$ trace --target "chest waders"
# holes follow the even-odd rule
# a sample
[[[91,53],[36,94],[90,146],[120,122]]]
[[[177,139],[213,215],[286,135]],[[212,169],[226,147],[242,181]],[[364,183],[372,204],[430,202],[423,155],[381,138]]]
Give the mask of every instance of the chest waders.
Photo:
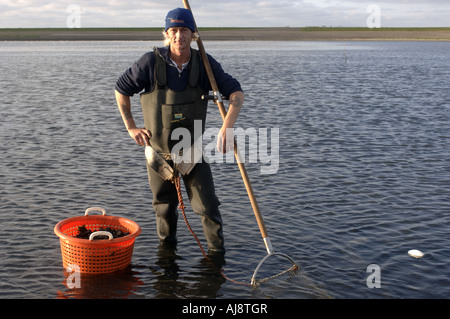
[[[141,103],[143,114],[145,127],[151,132],[151,145],[156,152],[162,154],[170,154],[173,146],[180,141],[171,139],[172,132],[177,128],[185,128],[189,131],[192,145],[195,139],[199,137],[204,132],[208,100],[202,99],[202,95],[207,95],[208,91],[201,89],[198,85],[200,58],[196,50],[191,49],[191,59],[187,87],[182,91],[174,91],[169,88],[167,84],[166,63],[160,54],[157,48],[155,48],[155,82],[154,91],[141,95]],[[202,132],[194,132],[194,121],[202,120]]]
[[[208,99],[202,99],[202,95],[207,95],[208,91],[201,89],[198,84],[200,65],[201,61],[197,50],[191,49],[191,58],[186,89],[180,92],[169,89],[167,81],[167,64],[161,56],[157,48],[155,48],[155,71],[154,75],[155,83],[153,91],[141,95],[141,104],[143,112],[145,126],[151,133],[150,143],[155,152],[161,154],[167,159],[173,148],[179,141],[171,138],[172,132],[178,128],[184,128],[189,131],[191,140],[190,145],[204,132]],[[201,217],[204,232],[210,251],[224,251],[222,224],[221,216],[218,208],[220,203],[216,195],[212,176],[209,164],[202,160],[197,163],[189,174],[182,176],[193,211]],[[153,205],[156,215],[156,223],[159,240],[163,243],[176,244],[176,232],[178,216],[177,208],[178,202],[178,195],[174,184],[160,176],[147,162],[147,168],[150,185],[153,195]],[[201,132],[195,132],[194,123],[197,119],[203,122]],[[169,159],[170,164],[174,163]]]

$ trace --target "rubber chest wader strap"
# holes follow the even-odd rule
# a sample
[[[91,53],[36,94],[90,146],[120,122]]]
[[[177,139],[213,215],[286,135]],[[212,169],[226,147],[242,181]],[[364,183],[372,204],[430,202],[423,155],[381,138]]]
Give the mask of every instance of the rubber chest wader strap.
[[[165,63],[157,47],[154,48],[155,60],[154,77],[156,81],[156,84],[161,88],[162,88],[166,87],[167,83],[166,68]]]
[[[197,51],[196,51],[191,48],[191,58],[189,80],[189,85],[192,87],[197,87],[198,85],[199,77],[199,73],[200,67],[199,69],[200,60],[199,56]]]

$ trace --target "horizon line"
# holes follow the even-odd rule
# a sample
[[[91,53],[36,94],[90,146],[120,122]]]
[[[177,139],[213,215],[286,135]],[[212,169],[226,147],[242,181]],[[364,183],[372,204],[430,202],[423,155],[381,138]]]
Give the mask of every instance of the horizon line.
[[[377,30],[396,29],[401,29],[405,30],[410,29],[450,29],[450,26],[446,27],[390,27],[370,28],[366,26],[357,27],[347,26],[284,26],[268,27],[264,26],[256,27],[255,26],[249,27],[241,26],[243,27],[198,27],[199,30],[209,31],[229,29],[231,30],[242,29],[307,29],[311,30],[332,29],[340,29],[348,31],[351,31],[351,29]],[[138,29],[142,30],[159,31],[164,30],[164,27],[117,27],[112,26],[108,27],[82,27],[78,28],[58,27],[16,27],[12,28],[6,27],[0,27],[0,30],[69,30],[97,30],[101,29],[126,30],[133,30]]]

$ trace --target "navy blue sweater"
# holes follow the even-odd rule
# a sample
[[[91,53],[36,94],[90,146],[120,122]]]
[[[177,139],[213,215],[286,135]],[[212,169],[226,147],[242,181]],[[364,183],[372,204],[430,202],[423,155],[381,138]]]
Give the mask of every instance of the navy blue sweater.
[[[128,97],[141,92],[146,93],[152,91],[155,83],[154,78],[154,69],[155,61],[154,50],[145,54],[128,69],[117,81],[115,88],[118,92]],[[220,64],[212,57],[208,55],[209,61],[220,92],[225,98],[229,98],[230,94],[237,91],[242,91],[240,84],[235,78],[224,72]],[[167,82],[170,89],[177,91],[181,91],[185,89],[188,79],[189,67],[186,67],[180,75],[177,69],[170,60],[169,55],[169,47],[161,47],[159,50],[167,64]],[[201,62],[200,69],[199,85],[206,90],[211,90],[211,88],[207,74],[203,64]]]

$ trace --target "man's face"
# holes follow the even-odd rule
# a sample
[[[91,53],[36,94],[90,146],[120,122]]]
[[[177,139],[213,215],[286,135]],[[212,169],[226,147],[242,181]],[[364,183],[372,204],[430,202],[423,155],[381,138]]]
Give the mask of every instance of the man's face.
[[[171,46],[180,50],[186,49],[186,48],[190,47],[190,45],[193,33],[192,32],[189,28],[185,27],[172,27],[167,30],[166,35],[166,36],[170,41]]]

